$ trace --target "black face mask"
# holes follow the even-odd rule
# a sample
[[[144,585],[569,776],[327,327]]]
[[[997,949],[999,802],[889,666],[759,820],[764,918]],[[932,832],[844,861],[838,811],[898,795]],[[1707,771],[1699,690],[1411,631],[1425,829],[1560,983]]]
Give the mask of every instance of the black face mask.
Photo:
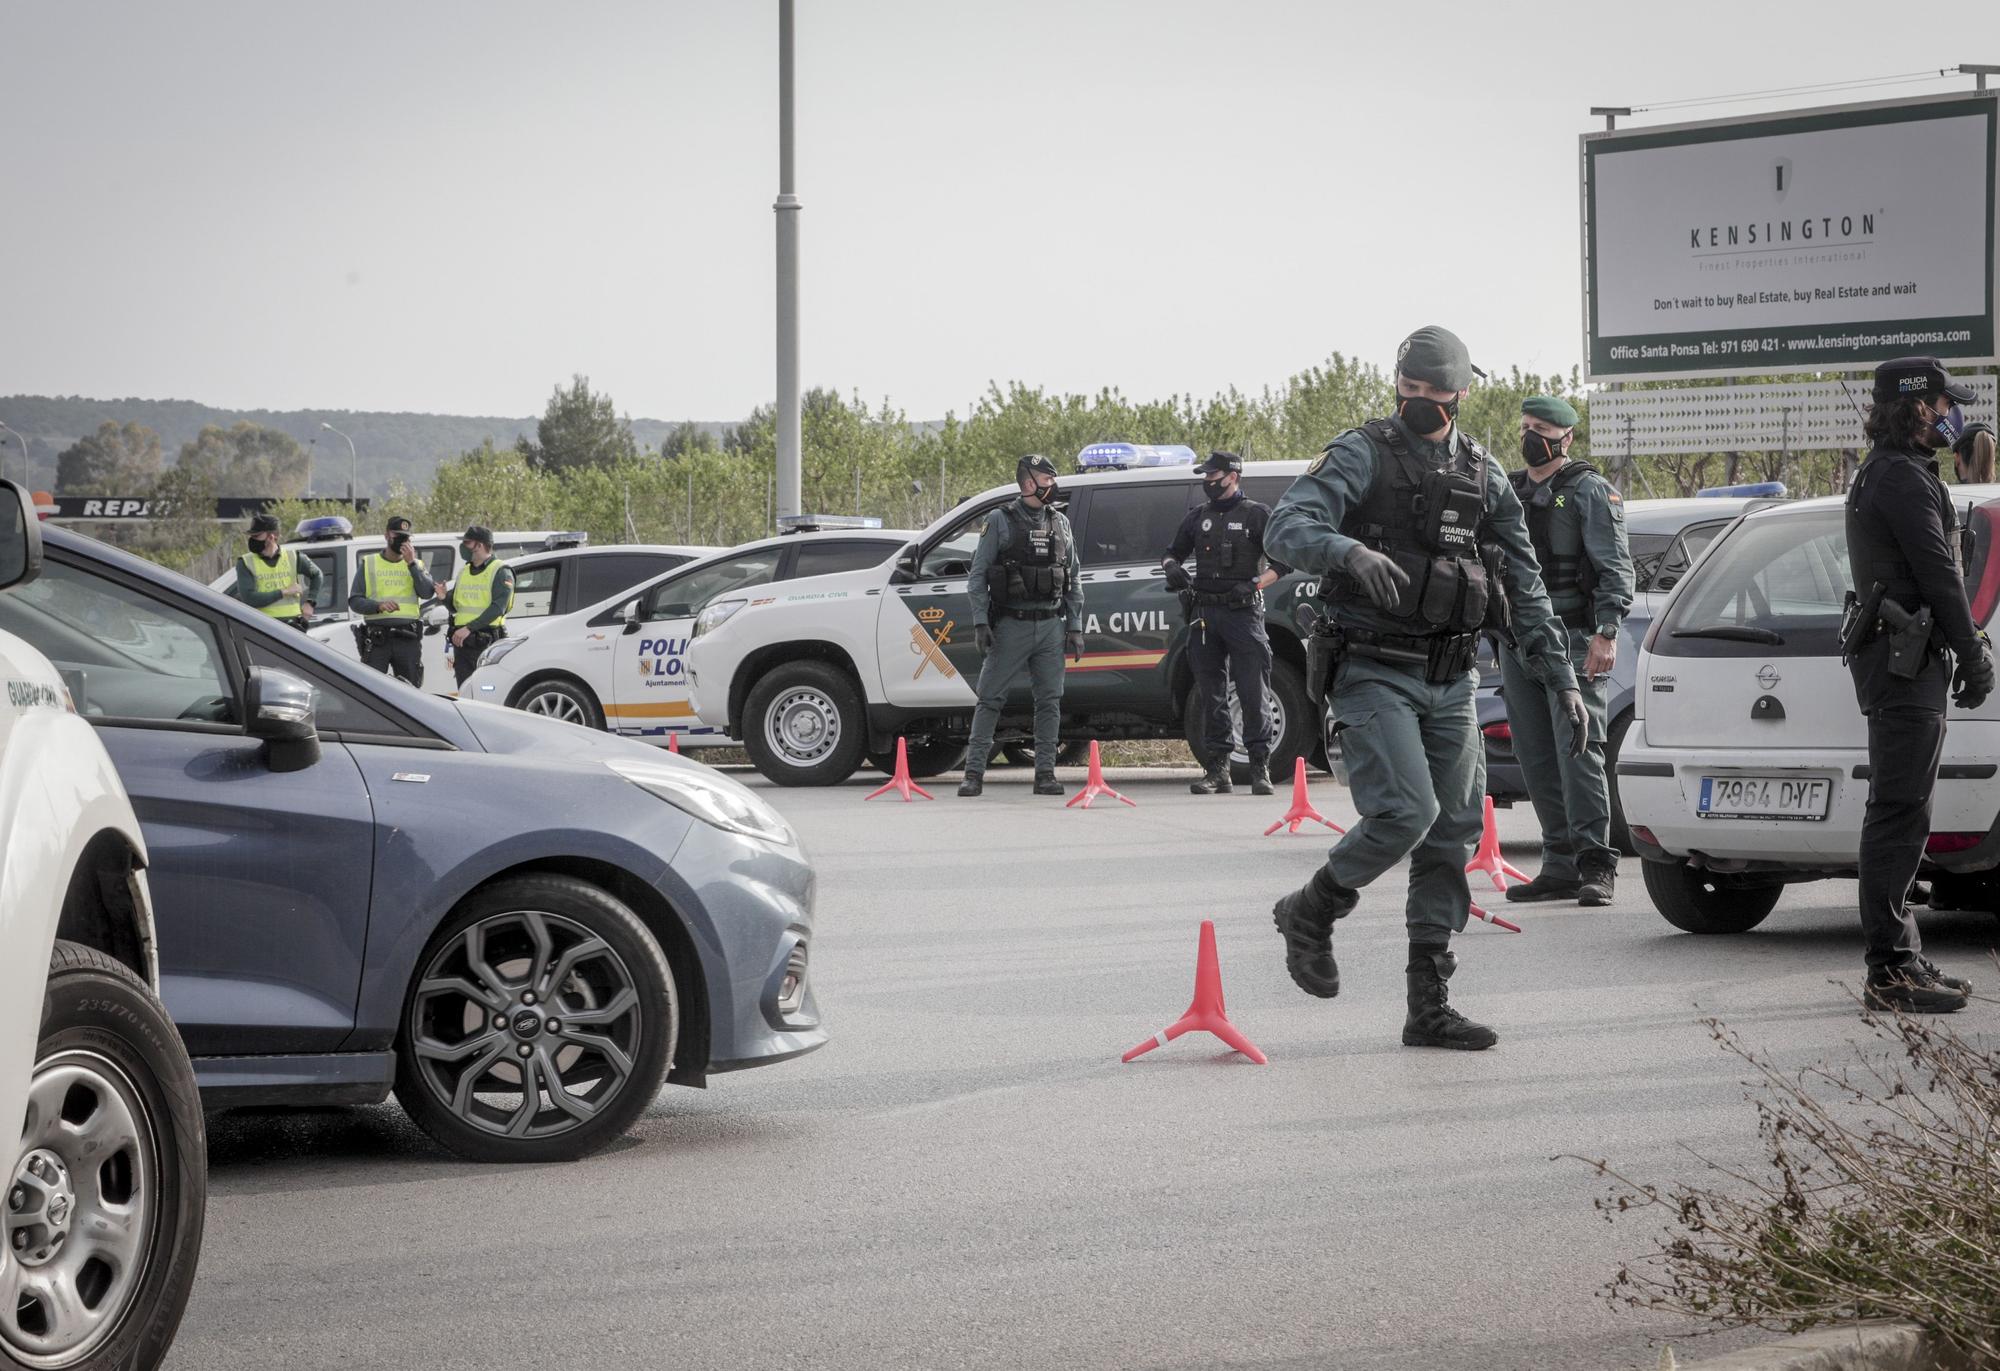
[[[1208,500],[1213,503],[1218,503],[1230,497],[1226,494],[1227,478],[1219,479],[1204,479],[1203,484],[1204,491]]]
[[[1411,431],[1421,436],[1436,432],[1446,427],[1454,420],[1459,408],[1459,400],[1455,397],[1448,402],[1442,403],[1423,397],[1400,397],[1397,412]]]
[[[1531,467],[1545,466],[1563,456],[1562,440],[1551,440],[1530,429],[1522,434],[1522,454],[1525,462]]]
[[[267,535],[254,535],[249,540],[249,546],[253,552],[268,559],[273,558],[277,551],[275,541],[267,542]]]

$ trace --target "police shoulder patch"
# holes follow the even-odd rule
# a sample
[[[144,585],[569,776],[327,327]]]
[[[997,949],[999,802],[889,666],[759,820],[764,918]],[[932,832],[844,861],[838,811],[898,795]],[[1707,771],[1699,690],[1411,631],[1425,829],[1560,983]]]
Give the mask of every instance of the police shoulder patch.
[[[1330,447],[1324,450],[1309,463],[1305,474],[1310,475],[1316,474],[1325,464],[1330,456],[1333,449]]]

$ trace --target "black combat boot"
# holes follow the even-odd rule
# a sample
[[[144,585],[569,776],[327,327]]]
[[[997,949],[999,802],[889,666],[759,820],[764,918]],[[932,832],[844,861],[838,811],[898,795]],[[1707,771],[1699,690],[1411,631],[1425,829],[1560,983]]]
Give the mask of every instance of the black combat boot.
[[[1919,957],[1910,964],[1892,969],[1870,971],[1866,981],[1863,1000],[1865,1008],[1875,1011],[1896,1011],[1904,1013],[1946,1013],[1958,1011],[1967,1004],[1968,983],[1946,976],[1927,960]]]
[[[1409,947],[1409,961],[1406,969],[1408,1016],[1401,1036],[1404,1045],[1481,1051],[1496,1044],[1498,1035],[1490,1028],[1468,1020],[1448,1004],[1446,982],[1456,968],[1456,956],[1446,947],[1413,943]]]
[[[1250,763],[1250,775],[1251,793],[1255,796],[1270,796],[1274,794],[1274,790],[1270,775],[1268,759],[1252,756]]]
[[[1580,863],[1580,881],[1577,891],[1578,904],[1591,907],[1609,906],[1615,897],[1616,857],[1594,857]]]
[[[1575,898],[1581,889],[1581,882],[1574,878],[1559,878],[1545,872],[1539,874],[1532,880],[1510,886],[1505,890],[1505,900],[1522,903]]]
[[[1033,787],[1034,795],[1045,795],[1060,796],[1066,793],[1064,786],[1057,778],[1053,770],[1045,771],[1037,770]]]
[[[1207,769],[1202,778],[1190,784],[1190,792],[1199,795],[1228,794],[1233,792],[1233,785],[1230,774],[1230,761],[1226,753],[1206,763]]]
[[[1280,898],[1273,907],[1274,923],[1286,943],[1286,968],[1297,985],[1307,993],[1322,998],[1334,998],[1339,992],[1339,974],[1331,948],[1331,934],[1334,922],[1352,911],[1358,903],[1359,892],[1339,884],[1324,865],[1304,887]]]
[[[957,792],[958,796],[964,798],[979,797],[983,791],[983,773],[968,770],[964,775]]]

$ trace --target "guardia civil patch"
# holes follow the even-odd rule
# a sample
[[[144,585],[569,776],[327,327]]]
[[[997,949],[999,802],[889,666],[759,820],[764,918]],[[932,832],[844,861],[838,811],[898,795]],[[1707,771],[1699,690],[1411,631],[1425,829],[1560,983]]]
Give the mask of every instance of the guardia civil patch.
[[[1332,449],[1328,448],[1322,452],[1310,462],[1306,470],[1306,475],[1316,474],[1324,465],[1332,453]]]

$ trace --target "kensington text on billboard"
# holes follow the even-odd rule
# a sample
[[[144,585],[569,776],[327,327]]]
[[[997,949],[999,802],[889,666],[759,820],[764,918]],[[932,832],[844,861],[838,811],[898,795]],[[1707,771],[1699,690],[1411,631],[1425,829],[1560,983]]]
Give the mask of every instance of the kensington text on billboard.
[[[1820,216],[1816,219],[1785,220],[1689,228],[1689,245],[1691,249],[1745,246],[1764,244],[1835,240],[1834,216]],[[1872,238],[1875,231],[1875,216],[1870,212],[1857,216],[1845,215],[1838,218],[1838,239]]]

